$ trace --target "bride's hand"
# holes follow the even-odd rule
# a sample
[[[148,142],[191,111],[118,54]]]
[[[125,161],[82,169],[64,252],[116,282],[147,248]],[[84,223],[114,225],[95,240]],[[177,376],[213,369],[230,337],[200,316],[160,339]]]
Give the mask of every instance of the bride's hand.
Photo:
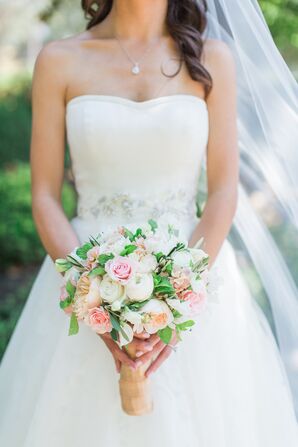
[[[111,353],[114,359],[116,367],[117,372],[119,373],[121,368],[121,364],[123,363],[129,366],[135,371],[142,363],[139,359],[133,360],[127,353],[124,346],[122,350],[115,341],[114,341],[109,333],[105,334],[99,335],[102,339]],[[146,334],[140,334],[137,336],[135,336],[133,340],[130,344],[136,345],[134,347],[137,352],[143,354],[152,351],[156,341],[154,338],[146,336]]]
[[[129,366],[134,370],[136,370],[138,366],[137,366],[135,361],[129,357],[127,353],[122,350],[118,345],[112,338],[109,332],[104,334],[98,334],[99,336],[104,342],[106,346],[111,353],[114,359],[116,367],[117,372],[119,373],[120,371],[121,363],[127,364]]]
[[[146,377],[147,377],[158,369],[165,360],[171,355],[173,348],[177,343],[178,341],[176,334],[177,333],[173,333],[172,339],[168,345],[161,340],[157,334],[151,335],[147,342],[153,342],[154,346],[153,349],[149,352],[142,354],[138,356],[138,360],[144,364],[148,362],[153,359],[152,363],[150,365],[147,369],[145,373]]]

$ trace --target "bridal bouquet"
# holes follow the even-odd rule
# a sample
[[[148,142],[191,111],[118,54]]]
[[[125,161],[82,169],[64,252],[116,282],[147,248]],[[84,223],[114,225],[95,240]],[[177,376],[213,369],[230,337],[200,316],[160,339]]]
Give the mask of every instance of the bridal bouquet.
[[[110,333],[112,338],[121,346],[126,345],[129,353],[133,357],[134,353],[129,351],[129,344],[135,334],[145,332],[158,335],[165,344],[169,344],[174,334],[177,338],[181,339],[181,332],[190,329],[195,323],[194,318],[204,311],[208,303],[208,295],[211,290],[208,268],[208,255],[199,248],[189,248],[186,241],[179,239],[179,232],[170,225],[158,225],[153,219],[143,226],[135,228],[120,227],[115,230],[89,238],[88,242],[77,248],[64,259],[57,259],[55,263],[57,270],[65,275],[60,300],[60,308],[70,314],[69,336],[79,332],[79,323],[85,324],[99,334]],[[148,381],[144,375],[144,370],[134,371],[123,365],[121,370],[120,387],[123,409],[130,414],[142,414],[150,410],[151,401],[148,395]]]

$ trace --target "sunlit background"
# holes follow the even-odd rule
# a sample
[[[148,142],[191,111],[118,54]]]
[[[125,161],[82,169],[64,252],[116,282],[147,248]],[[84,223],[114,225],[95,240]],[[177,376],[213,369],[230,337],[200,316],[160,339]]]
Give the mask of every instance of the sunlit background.
[[[1,202],[0,213],[0,244],[1,248],[0,275],[1,294],[0,299],[0,357],[4,350],[27,297],[37,271],[45,254],[35,229],[31,214],[29,154],[31,123],[30,87],[33,66],[37,55],[44,43],[50,40],[67,36],[84,29],[86,23],[78,0],[15,0],[0,3],[0,198]],[[298,79],[298,0],[262,0],[260,3],[273,36],[283,56]],[[72,183],[68,160],[66,160],[65,179],[63,202],[68,217],[74,216],[76,198]],[[245,269],[255,295],[262,301],[262,293],[257,277],[248,264]],[[284,246],[290,245],[287,238],[287,232],[283,232]],[[258,195],[258,206],[267,206]]]

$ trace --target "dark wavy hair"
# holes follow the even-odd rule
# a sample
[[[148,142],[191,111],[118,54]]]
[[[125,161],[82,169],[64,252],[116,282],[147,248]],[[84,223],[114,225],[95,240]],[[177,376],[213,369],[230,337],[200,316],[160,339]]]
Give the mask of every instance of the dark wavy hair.
[[[192,79],[199,82],[204,86],[205,93],[207,96],[212,87],[212,79],[210,74],[204,67],[201,62],[204,41],[202,35],[207,25],[207,20],[206,15],[207,7],[206,0],[202,0],[199,2],[195,0],[168,0],[168,6],[166,19],[166,23],[169,33],[176,43],[179,53],[179,65],[178,69],[171,77],[176,76],[180,71],[184,61]],[[81,4],[84,11],[85,17],[88,21],[86,30],[101,22],[107,17],[111,10],[113,5],[113,0],[81,0]]]

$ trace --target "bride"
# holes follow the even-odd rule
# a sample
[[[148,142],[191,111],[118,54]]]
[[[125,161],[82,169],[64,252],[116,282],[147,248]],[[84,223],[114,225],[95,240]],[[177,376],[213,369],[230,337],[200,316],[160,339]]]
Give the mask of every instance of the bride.
[[[238,144],[241,140],[236,122],[243,117],[241,87],[244,77],[237,80],[238,62],[232,48],[224,40],[206,35],[207,26],[223,18],[228,11],[225,1],[209,2],[207,16],[203,3],[191,0],[82,0],[82,6],[90,21],[86,31],[71,37],[48,43],[39,54],[35,65],[32,90],[33,116],[31,151],[33,214],[40,237],[48,253],[38,274],[23,312],[6,351],[0,371],[1,445],[8,447],[182,446],[223,447],[298,447],[297,425],[288,376],[269,325],[252,298],[239,270],[233,249],[227,238],[236,209],[239,163]],[[217,306],[177,345],[175,338],[168,347],[154,335],[133,339],[140,356],[134,361],[108,335],[100,336],[82,326],[77,337],[67,337],[68,318],[59,309],[58,302],[62,278],[55,270],[53,260],[63,257],[91,235],[119,225],[146,221],[152,217],[177,223],[192,247],[203,236],[204,248],[210,255],[210,267],[216,268],[222,278]],[[154,398],[154,412],[137,418],[124,414],[121,409],[118,388],[118,373],[123,362],[135,369],[152,357],[153,362],[146,372],[151,381]],[[74,178],[78,195],[77,216],[68,222],[60,201],[63,178],[65,135],[69,144]],[[201,218],[197,217],[195,203],[205,155],[208,186],[208,195]],[[260,20],[266,34],[264,23],[257,9],[255,25]],[[227,37],[232,36],[232,22],[228,22]],[[259,226],[249,229],[256,237]],[[245,199],[242,191],[239,200],[243,206]],[[251,43],[255,38],[253,34],[245,39]],[[232,2],[235,15],[239,5]],[[254,98],[245,98],[251,106]],[[282,95],[286,99],[287,84]]]

